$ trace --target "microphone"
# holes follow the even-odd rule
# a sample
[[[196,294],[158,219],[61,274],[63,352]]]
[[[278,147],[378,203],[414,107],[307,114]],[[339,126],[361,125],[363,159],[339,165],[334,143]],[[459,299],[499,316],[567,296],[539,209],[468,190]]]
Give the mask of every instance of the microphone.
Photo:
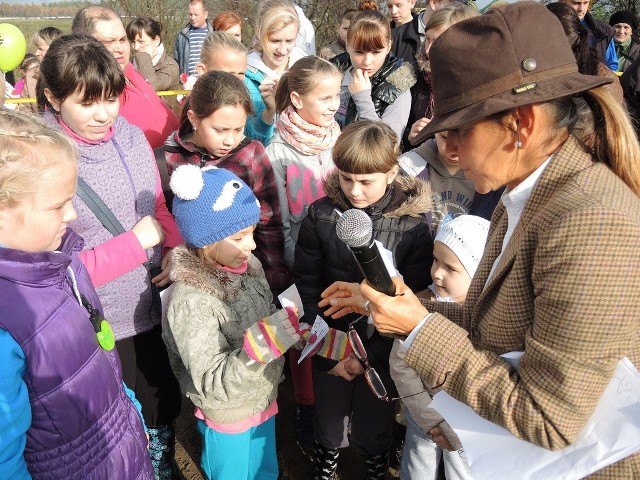
[[[352,253],[364,277],[374,289],[389,296],[395,295],[395,288],[379,250],[373,238],[373,227],[371,219],[364,211],[356,209],[349,209],[342,214],[336,223],[336,232],[339,239],[346,244]]]

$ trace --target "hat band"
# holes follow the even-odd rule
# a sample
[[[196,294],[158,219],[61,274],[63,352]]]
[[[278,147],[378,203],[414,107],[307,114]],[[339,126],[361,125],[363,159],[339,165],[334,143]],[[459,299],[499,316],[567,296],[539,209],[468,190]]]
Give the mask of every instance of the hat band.
[[[524,84],[531,85],[540,80],[546,80],[558,76],[577,72],[577,65],[572,63],[541,71],[537,73],[528,75],[524,78],[519,70],[503,76],[491,82],[482,85],[453,97],[446,99],[436,99],[434,103],[435,115],[443,115],[486,99],[517,87]]]

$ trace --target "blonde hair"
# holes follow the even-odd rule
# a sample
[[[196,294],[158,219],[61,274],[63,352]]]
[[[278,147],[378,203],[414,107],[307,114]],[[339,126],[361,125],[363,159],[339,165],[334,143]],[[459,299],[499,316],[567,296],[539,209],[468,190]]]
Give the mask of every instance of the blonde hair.
[[[311,92],[318,84],[321,79],[333,76],[342,79],[342,74],[335,65],[328,61],[316,56],[307,56],[297,61],[279,80],[275,96],[276,106],[277,113],[282,113],[291,103],[291,93],[296,92],[301,95],[305,95]]]
[[[293,24],[300,28],[299,18],[292,2],[288,0],[265,0],[260,2],[258,7],[255,24],[255,32],[254,47],[257,51],[262,52],[264,44],[268,41],[268,37],[273,33],[281,30]]]
[[[332,152],[332,158],[337,169],[346,173],[359,174],[386,173],[398,165],[399,148],[397,135],[388,125],[380,121],[362,120],[350,124],[344,128],[337,140]]]
[[[213,52],[224,50],[230,50],[246,56],[247,54],[247,48],[235,37],[224,31],[213,31],[208,34],[203,43],[201,49],[200,62],[208,67],[210,57]]]
[[[428,20],[425,26],[425,31],[438,28],[445,26],[449,27],[459,22],[479,15],[476,8],[457,2],[455,2],[435,11]],[[430,71],[430,64],[426,55],[423,41],[420,46],[416,55],[417,63],[421,70],[426,71]]]
[[[9,209],[17,207],[36,194],[42,187],[40,182],[45,172],[65,164],[76,164],[78,156],[77,148],[73,141],[62,133],[48,126],[38,117],[29,114],[6,110],[0,110],[0,209]]]

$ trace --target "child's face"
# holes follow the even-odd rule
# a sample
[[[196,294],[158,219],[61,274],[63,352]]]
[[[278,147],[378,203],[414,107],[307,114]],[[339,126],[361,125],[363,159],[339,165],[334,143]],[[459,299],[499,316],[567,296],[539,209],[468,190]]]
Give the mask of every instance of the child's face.
[[[317,126],[326,127],[330,126],[334,121],[334,116],[340,104],[340,91],[341,77],[336,75],[321,78],[315,88],[305,95],[301,95],[296,92],[291,92],[291,101],[297,112],[305,121]]]
[[[49,44],[45,41],[39,37],[37,37],[35,43],[36,48],[35,55],[41,62],[49,48]]]
[[[221,107],[205,118],[197,118],[191,109],[186,113],[194,128],[193,142],[204,148],[215,157],[222,157],[226,155],[238,145],[244,138],[244,129],[247,117],[247,113],[241,105],[226,105]]]
[[[347,52],[349,53],[351,62],[354,69],[361,69],[363,73],[364,73],[371,77],[377,73],[384,63],[385,59],[389,52],[391,47],[391,41],[382,50],[371,51],[357,50],[347,45]]]
[[[363,209],[379,201],[384,195],[388,185],[392,183],[398,172],[398,167],[395,167],[387,173],[357,174],[348,173],[339,170],[339,181],[341,189],[354,208]]]
[[[286,71],[288,64],[290,55],[294,47],[296,38],[298,33],[298,25],[291,24],[283,28],[272,33],[267,37],[267,41],[262,46],[263,50],[262,55],[262,59],[266,66],[275,71],[280,72]]]
[[[347,19],[343,19],[340,24],[338,28],[338,34],[340,39],[343,44],[346,44],[347,36],[347,34],[351,21]]]
[[[238,39],[238,41],[242,41],[242,30],[240,25],[239,24],[235,24],[224,31]]]
[[[35,195],[30,199],[11,209],[0,211],[0,243],[8,247],[28,252],[54,251],[60,247],[61,240],[66,231],[67,224],[77,218],[76,212],[71,202],[76,192],[77,167],[74,163],[58,160],[61,166],[47,169],[39,180],[40,187]]]
[[[449,24],[445,24],[438,27],[432,28],[426,31],[425,35],[424,46],[425,51],[427,58],[432,45],[439,36],[447,30],[450,26]]]
[[[120,105],[118,97],[108,98],[103,98],[99,100],[88,101],[84,99],[83,91],[77,90],[63,101],[61,101],[52,96],[48,89],[45,89],[45,94],[53,107],[61,116],[66,125],[74,132],[81,137],[91,141],[98,141],[105,137],[109,130],[113,125],[119,112]]]
[[[441,159],[447,166],[459,168],[459,160],[457,154],[449,152],[448,154],[446,151],[446,142],[448,135],[448,131],[435,133],[435,137],[438,153]]]
[[[435,285],[437,294],[443,297],[450,297],[454,302],[459,303],[465,300],[469,286],[471,282],[471,278],[458,258],[452,250],[441,242],[437,241],[434,243],[433,262],[431,269],[431,276]]]
[[[412,14],[411,12],[415,5],[415,0],[387,0],[387,7],[389,14],[396,25],[401,25],[408,22],[412,20]]]
[[[209,57],[205,63],[200,63],[195,67],[199,76],[209,71],[218,71],[230,73],[235,75],[241,79],[244,80],[246,68],[247,68],[247,56],[246,54],[229,49],[224,49],[220,50],[214,50],[210,52]]]
[[[253,233],[255,229],[255,224],[206,247],[209,251],[207,253],[210,258],[215,259],[216,263],[231,268],[239,268],[245,263],[250,256],[252,251],[257,247],[253,238]]]

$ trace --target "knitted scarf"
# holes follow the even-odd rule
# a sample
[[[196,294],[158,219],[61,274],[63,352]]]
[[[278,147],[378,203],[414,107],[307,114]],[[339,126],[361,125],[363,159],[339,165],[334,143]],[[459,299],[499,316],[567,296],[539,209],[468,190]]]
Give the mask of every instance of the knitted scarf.
[[[292,105],[289,105],[280,115],[276,128],[284,140],[300,152],[306,155],[317,155],[324,151],[333,147],[340,133],[340,128],[335,119],[329,127],[323,127],[312,124],[301,118]]]

